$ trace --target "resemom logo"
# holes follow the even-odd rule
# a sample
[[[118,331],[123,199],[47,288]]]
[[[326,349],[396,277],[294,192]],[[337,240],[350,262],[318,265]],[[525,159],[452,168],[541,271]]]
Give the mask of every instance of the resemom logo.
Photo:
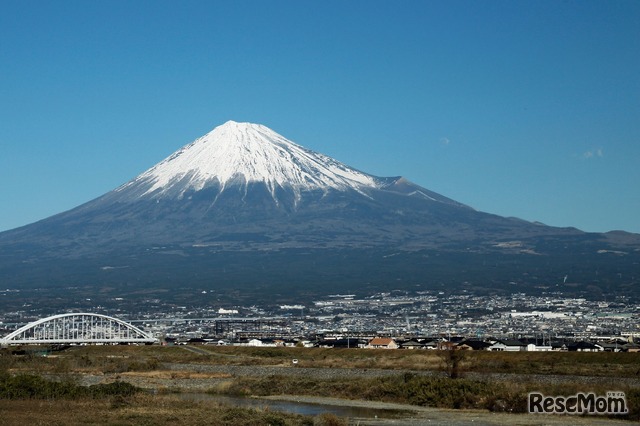
[[[629,410],[624,392],[613,391],[599,396],[594,393],[579,393],[569,396],[546,396],[537,392],[532,392],[528,394],[528,413],[558,414],[623,415],[628,414]]]

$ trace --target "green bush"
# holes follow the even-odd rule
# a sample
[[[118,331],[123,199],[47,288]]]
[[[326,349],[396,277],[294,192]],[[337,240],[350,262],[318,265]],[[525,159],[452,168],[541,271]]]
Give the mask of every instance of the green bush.
[[[135,394],[141,390],[133,385],[129,383],[120,381],[116,381],[111,383],[106,384],[102,384],[92,385],[88,387],[87,392],[89,396],[96,398],[108,396],[121,396],[126,397],[131,396]]]
[[[71,381],[50,381],[40,376],[28,374],[19,374],[14,376],[7,374],[0,374],[0,399],[69,399],[86,397],[93,398],[98,398],[108,396],[130,396],[140,391],[140,389],[128,383],[118,381],[108,384],[95,385],[88,387],[81,386],[76,384]]]
[[[404,391],[408,402],[413,405],[455,408],[478,408],[481,404],[482,398],[486,395],[490,394],[492,390],[486,382],[482,382],[462,379],[453,380],[444,378],[422,377],[416,377],[408,382]]]

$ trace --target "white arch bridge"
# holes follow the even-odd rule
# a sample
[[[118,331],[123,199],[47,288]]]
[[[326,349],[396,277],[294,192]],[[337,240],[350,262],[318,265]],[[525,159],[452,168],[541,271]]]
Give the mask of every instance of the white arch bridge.
[[[0,339],[0,345],[25,344],[77,344],[106,343],[125,343],[129,344],[138,343],[150,344],[158,341],[140,329],[119,319],[105,315],[90,313],[68,313],[43,318],[28,324]]]

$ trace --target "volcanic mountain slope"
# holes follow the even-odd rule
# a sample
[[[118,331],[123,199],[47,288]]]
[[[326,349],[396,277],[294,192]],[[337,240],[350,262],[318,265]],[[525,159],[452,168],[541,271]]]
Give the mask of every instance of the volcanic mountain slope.
[[[484,213],[421,187],[401,177],[375,177],[326,156],[301,147],[262,125],[229,121],[186,146],[126,184],[84,205],[25,227],[0,233],[0,279],[9,285],[56,286],[90,283],[99,286],[127,284],[134,287],[191,286],[265,288],[282,285],[300,289],[320,285],[337,289],[355,289],[365,286],[381,287],[400,281],[409,286],[428,286],[430,282],[471,282],[481,277],[492,282],[511,282],[521,280],[523,274],[545,272],[564,276],[568,267],[590,275],[593,263],[601,270],[626,268],[617,256],[614,268],[606,259],[614,252],[626,260],[638,258],[639,237],[632,234],[587,234],[572,228],[556,228]],[[512,264],[511,269],[487,270],[486,263],[496,265]]]
[[[520,236],[549,233],[574,235],[576,230],[559,230],[482,213],[416,185],[403,178],[380,178],[356,170],[324,155],[305,149],[261,125],[229,121],[181,149],[131,181],[103,196],[80,207],[10,233],[15,240],[30,240],[35,231],[37,239],[50,238],[53,244],[65,242],[71,247],[67,253],[74,256],[86,250],[92,253],[121,248],[113,245],[115,239],[124,245],[156,244],[201,245],[215,242],[227,248],[259,241],[252,246],[265,248],[314,246],[319,243],[356,248],[381,245],[397,248],[439,247],[443,242],[499,237],[499,231],[518,232]]]

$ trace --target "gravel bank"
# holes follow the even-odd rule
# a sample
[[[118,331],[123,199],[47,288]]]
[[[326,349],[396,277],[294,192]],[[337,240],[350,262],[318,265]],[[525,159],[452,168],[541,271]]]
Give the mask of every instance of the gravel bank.
[[[310,368],[287,366],[247,366],[225,365],[185,364],[165,364],[165,368],[177,371],[190,371],[227,374],[234,377],[248,376],[253,377],[260,377],[278,375],[285,375],[293,377],[311,377],[316,379],[327,380],[339,378],[373,378],[395,376],[406,373],[427,376],[441,376],[445,373],[430,371],[402,370],[351,368]],[[467,373],[463,377],[479,380],[490,380],[500,382],[524,382],[552,384],[573,383],[577,382],[586,384],[610,385],[614,388],[621,385],[627,385],[631,387],[640,387],[640,380],[636,377],[614,377],[588,376],[557,375],[507,374],[495,373]]]

